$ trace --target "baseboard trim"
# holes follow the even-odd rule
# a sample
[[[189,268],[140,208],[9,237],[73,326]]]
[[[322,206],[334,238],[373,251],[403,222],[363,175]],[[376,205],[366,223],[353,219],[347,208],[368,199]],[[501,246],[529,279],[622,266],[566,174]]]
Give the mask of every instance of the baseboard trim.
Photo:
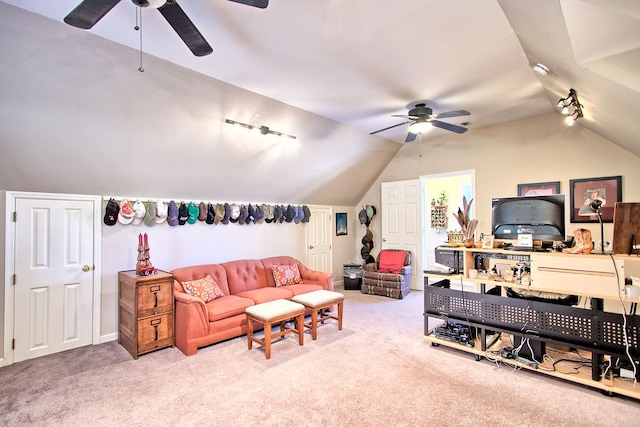
[[[118,332],[110,334],[100,336],[100,340],[98,344],[106,343],[107,342],[116,341],[118,338]]]

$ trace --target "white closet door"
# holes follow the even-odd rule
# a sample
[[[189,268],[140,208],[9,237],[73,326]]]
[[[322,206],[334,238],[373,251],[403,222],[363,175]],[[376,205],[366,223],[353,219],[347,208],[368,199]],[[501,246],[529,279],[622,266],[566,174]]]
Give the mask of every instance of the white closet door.
[[[422,209],[420,179],[381,183],[382,221],[382,249],[402,249],[411,251],[413,255],[412,260],[413,273],[411,287],[413,289],[422,290],[424,287],[422,271]]]

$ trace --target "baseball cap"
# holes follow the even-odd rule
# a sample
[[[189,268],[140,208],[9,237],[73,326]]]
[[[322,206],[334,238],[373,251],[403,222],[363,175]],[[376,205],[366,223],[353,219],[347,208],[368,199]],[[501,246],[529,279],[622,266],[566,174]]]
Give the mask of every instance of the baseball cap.
[[[155,220],[157,224],[164,223],[167,219],[167,207],[165,203],[160,200],[156,202],[156,216]]]
[[[188,216],[187,221],[189,224],[193,224],[197,221],[200,214],[200,210],[198,206],[193,202],[189,202],[188,207]]]
[[[146,209],[143,203],[139,200],[138,200],[134,203],[133,207],[134,215],[132,224],[134,225],[138,225],[142,224],[144,218],[146,213]]]
[[[151,226],[155,225],[156,221],[155,222],[156,216],[156,204],[153,202],[149,201],[144,203],[145,207],[146,213],[144,217],[144,221],[145,225]]]
[[[215,218],[216,216],[214,206],[210,203],[207,204],[205,222],[208,224],[214,224]]]
[[[203,201],[199,203],[199,214],[197,219],[201,221],[205,221],[207,218],[208,208],[207,203],[206,205]]]
[[[178,207],[175,202],[171,200],[168,207],[168,214],[167,221],[170,226],[175,226],[179,224],[179,211]]]
[[[105,210],[104,223],[109,226],[114,226],[117,221],[120,208],[113,198],[110,198],[106,206]]]
[[[189,217],[189,211],[187,206],[183,200],[180,204],[178,211],[178,224],[180,225],[184,225]]]
[[[126,225],[131,223],[134,217],[134,213],[130,203],[126,198],[121,201],[118,217],[118,221],[122,224]]]

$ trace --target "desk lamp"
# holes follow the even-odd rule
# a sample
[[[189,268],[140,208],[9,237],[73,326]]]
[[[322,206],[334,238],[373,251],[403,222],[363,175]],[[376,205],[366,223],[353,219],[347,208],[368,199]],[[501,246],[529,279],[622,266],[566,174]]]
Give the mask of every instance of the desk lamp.
[[[600,243],[601,241],[601,254],[604,254],[604,245],[605,247],[604,239],[603,224],[601,210],[602,205],[602,201],[598,199],[594,199],[590,204],[589,207],[597,214],[599,221],[600,225],[601,237]]]

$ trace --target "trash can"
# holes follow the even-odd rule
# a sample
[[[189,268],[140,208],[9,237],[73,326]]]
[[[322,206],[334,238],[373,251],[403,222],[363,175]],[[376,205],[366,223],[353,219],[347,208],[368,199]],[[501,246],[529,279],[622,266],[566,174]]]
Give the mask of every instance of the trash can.
[[[362,266],[358,264],[343,264],[343,268],[344,290],[360,290],[362,281]]]

